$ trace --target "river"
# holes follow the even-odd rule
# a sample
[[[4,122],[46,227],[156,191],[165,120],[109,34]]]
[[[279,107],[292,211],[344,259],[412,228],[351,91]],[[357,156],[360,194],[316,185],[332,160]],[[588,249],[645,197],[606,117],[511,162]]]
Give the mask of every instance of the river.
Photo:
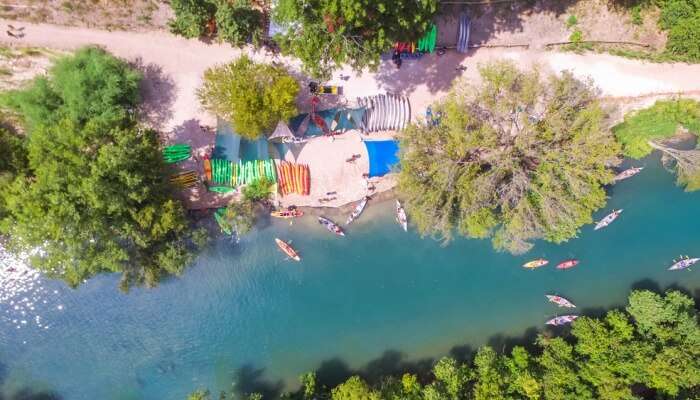
[[[24,293],[0,296],[0,377],[4,394],[49,391],[66,400],[121,399],[182,399],[194,388],[228,389],[234,381],[240,389],[274,393],[293,386],[299,373],[320,368],[320,375],[329,382],[352,371],[389,371],[452,352],[456,355],[488,343],[498,347],[544,328],[543,322],[560,312],[543,297],[547,292],[565,295],[579,306],[578,312],[591,313],[623,304],[632,287],[681,287],[700,297],[700,271],[668,272],[666,267],[678,254],[700,255],[700,193],[685,193],[674,184],[674,177],[661,168],[657,155],[636,163],[647,167],[641,174],[611,188],[609,204],[595,215],[599,219],[613,208],[625,208],[620,218],[605,230],[594,232],[591,225],[582,228],[580,237],[560,246],[539,242],[529,254],[517,257],[493,251],[488,241],[458,239],[445,247],[430,239],[422,239],[412,230],[405,234],[393,220],[392,203],[371,203],[344,238],[333,237],[310,217],[293,222],[270,221],[236,244],[222,239],[179,279],[169,280],[156,289],[136,289],[125,295],[117,290],[118,276],[102,275],[72,291],[60,282],[36,279]],[[291,240],[303,257],[302,263],[287,262],[274,245],[274,236]],[[532,271],[518,267],[524,262],[538,256],[552,260],[549,266]],[[582,261],[576,268],[560,272],[551,265],[574,256]]]

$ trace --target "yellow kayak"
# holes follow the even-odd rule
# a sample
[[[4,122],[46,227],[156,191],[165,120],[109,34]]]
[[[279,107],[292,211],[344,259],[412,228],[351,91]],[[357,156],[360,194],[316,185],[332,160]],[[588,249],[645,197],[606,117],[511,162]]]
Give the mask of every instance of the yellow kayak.
[[[524,269],[525,268],[532,269],[538,268],[544,266],[548,264],[548,260],[542,259],[537,259],[532,261],[523,264]]]

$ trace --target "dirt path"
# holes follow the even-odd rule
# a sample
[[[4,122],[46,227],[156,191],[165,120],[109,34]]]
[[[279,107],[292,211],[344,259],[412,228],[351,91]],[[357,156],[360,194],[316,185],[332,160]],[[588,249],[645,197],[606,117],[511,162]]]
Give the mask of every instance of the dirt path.
[[[69,50],[92,44],[101,46],[118,56],[140,65],[146,77],[144,84],[145,111],[153,125],[166,135],[169,140],[191,143],[199,155],[203,155],[212,143],[212,137],[204,132],[215,126],[215,117],[200,110],[195,91],[200,84],[203,72],[211,66],[229,61],[245,51],[257,60],[285,62],[292,70],[299,71],[296,61],[249,49],[234,49],[228,45],[212,44],[180,38],[165,32],[142,33],[65,27],[43,24],[23,24],[26,34],[21,40],[2,35],[0,43],[18,46],[37,46]],[[598,54],[577,54],[549,52],[539,50],[479,49],[466,55],[449,52],[443,56],[428,55],[418,60],[405,62],[399,71],[387,60],[376,73],[355,74],[348,70],[337,72],[336,77],[343,74],[352,76],[347,81],[337,80],[332,82],[342,85],[347,99],[387,92],[402,93],[410,98],[414,118],[423,114],[425,107],[444,94],[458,77],[477,78],[477,64],[500,58],[510,59],[523,66],[538,64],[544,69],[555,71],[570,70],[580,77],[590,77],[606,97],[634,97],[662,93],[697,92],[700,88],[700,65],[672,64],[655,64]],[[310,154],[300,154],[309,163],[315,157]],[[301,100],[300,109],[308,110],[307,100]],[[0,19],[0,24],[4,30],[8,23],[18,23]],[[327,159],[322,157],[321,163],[326,165]]]

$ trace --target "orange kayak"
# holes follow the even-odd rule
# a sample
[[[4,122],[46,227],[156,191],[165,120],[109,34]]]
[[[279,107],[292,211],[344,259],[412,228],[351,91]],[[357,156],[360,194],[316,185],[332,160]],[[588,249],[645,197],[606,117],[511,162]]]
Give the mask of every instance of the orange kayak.
[[[299,210],[294,209],[292,210],[286,210],[272,211],[270,214],[272,217],[288,219],[290,218],[294,218],[303,216],[304,214],[303,212]]]
[[[212,171],[211,166],[211,162],[209,159],[205,159],[204,162],[204,168],[205,174],[207,181],[211,181],[211,177]]]
[[[563,261],[556,266],[557,269],[567,269],[572,268],[580,263],[579,262],[579,261],[575,259],[571,259]]]
[[[294,249],[286,242],[278,238],[275,238],[276,243],[281,250],[288,256],[292,259],[298,262],[302,259],[300,257],[298,254],[295,249]]]

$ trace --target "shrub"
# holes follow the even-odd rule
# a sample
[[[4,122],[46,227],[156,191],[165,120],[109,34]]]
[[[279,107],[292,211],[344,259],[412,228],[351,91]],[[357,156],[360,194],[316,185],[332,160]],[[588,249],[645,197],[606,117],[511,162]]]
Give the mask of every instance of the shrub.
[[[659,21],[659,25],[664,29],[668,30],[679,24],[683,24],[683,20],[694,16],[697,10],[695,6],[688,0],[671,0],[663,3],[661,11],[661,15]]]
[[[213,19],[216,11],[216,7],[211,1],[205,0],[171,0],[170,4],[176,17],[168,22],[171,32],[189,38],[197,38],[205,35],[207,23]]]
[[[566,23],[567,28],[570,28],[576,25],[577,25],[578,21],[577,17],[575,15],[571,15],[567,18]]]
[[[230,3],[226,1],[220,3],[216,11],[215,15],[217,26],[217,32],[219,39],[236,46],[243,45],[250,41],[255,44],[259,44],[262,33],[262,12],[251,8],[247,1],[240,0],[234,3]]]
[[[697,16],[683,20],[680,24],[673,26],[669,32],[668,41],[666,45],[666,49],[669,53],[682,56],[690,60],[700,60],[700,12]]]
[[[272,192],[271,189],[271,182],[265,178],[262,178],[251,183],[243,188],[243,193],[244,199],[250,202],[256,202],[266,200],[269,198]]]

